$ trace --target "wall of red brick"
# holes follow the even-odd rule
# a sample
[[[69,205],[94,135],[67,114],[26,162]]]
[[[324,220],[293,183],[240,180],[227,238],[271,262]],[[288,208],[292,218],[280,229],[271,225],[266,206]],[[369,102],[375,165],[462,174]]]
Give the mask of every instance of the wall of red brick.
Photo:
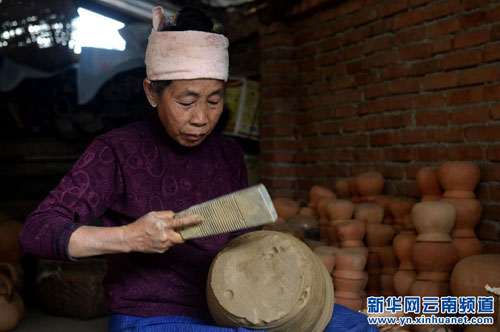
[[[386,176],[386,193],[415,197],[419,194],[414,182],[416,172],[420,167],[434,165],[450,160],[472,160],[481,167],[482,179],[477,194],[484,207],[480,235],[493,252],[500,249],[500,2],[489,0],[369,0],[330,1],[301,1],[283,20],[261,27],[259,32],[261,88],[261,178],[274,195],[305,198],[312,184],[322,184],[332,187],[337,178],[355,175],[368,170],[379,170]]]

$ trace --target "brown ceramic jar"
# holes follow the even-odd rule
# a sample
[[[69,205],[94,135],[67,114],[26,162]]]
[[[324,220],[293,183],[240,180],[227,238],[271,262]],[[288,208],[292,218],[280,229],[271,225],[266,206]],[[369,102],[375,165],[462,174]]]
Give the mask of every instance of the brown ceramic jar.
[[[459,260],[461,260],[467,257],[472,256],[478,255],[482,253],[482,246],[480,241],[475,236],[470,238],[452,238],[452,244]]]
[[[450,295],[450,288],[449,281],[437,281],[421,280],[417,279],[410,287],[410,296],[445,296]]]
[[[418,272],[418,280],[427,280],[444,281],[449,280],[450,273],[457,261],[457,256],[451,243],[441,242],[419,242],[417,241],[413,247],[412,254],[412,259],[415,267]]]
[[[490,296],[491,294],[487,293],[484,287],[487,284],[493,287],[500,285],[500,254],[480,254],[482,255],[471,256],[461,260],[456,264],[452,272],[450,284],[453,295],[458,296]]]
[[[411,213],[411,221],[418,233],[416,241],[443,242],[447,242],[451,241],[449,234],[453,227],[455,222],[455,209],[453,205],[449,203],[439,201],[441,202],[423,202],[415,204]]]
[[[351,201],[345,200],[340,200],[338,199],[330,201],[326,206],[326,209],[329,220],[347,220],[352,218],[354,211],[354,205]]]
[[[366,242],[369,247],[381,247],[390,244],[393,239],[395,234],[394,230],[391,225],[379,224],[367,224],[366,229]]]
[[[396,255],[392,246],[391,245],[387,245],[380,248],[378,252],[379,257],[382,268],[381,271],[382,274],[394,274],[398,271],[398,267],[399,263]]]
[[[336,196],[334,192],[328,188],[324,186],[319,185],[315,185],[310,188],[309,193],[309,202],[308,206],[314,208],[321,199],[330,198],[336,198]]]
[[[414,270],[414,266],[412,260],[412,250],[414,245],[416,241],[416,236],[414,232],[403,231],[396,236],[393,241],[393,247],[398,258],[400,262],[399,269],[402,270]]]
[[[441,201],[451,203],[455,207],[456,213],[456,219],[454,227],[452,230],[451,235],[452,238],[460,238],[477,237],[474,230],[480,221],[482,213],[482,208],[481,204],[478,200],[474,199],[446,198]]]
[[[364,245],[363,240],[365,233],[365,222],[358,220],[346,220],[336,224],[337,235],[341,243],[341,247],[360,247]]]
[[[299,203],[292,199],[284,197],[277,197],[272,199],[273,203],[279,218],[280,217],[286,220],[287,220],[294,216],[298,214],[300,210],[300,206]]]
[[[424,167],[419,169],[416,174],[416,185],[420,192],[422,196],[422,201],[438,201],[442,198],[443,190],[438,180],[437,167]]]
[[[320,200],[317,204],[316,209],[320,224],[323,224],[328,223],[329,217],[328,218],[328,213],[326,208],[329,203],[334,201],[337,199],[329,198],[325,198]]]
[[[409,295],[411,286],[417,279],[417,273],[413,270],[399,270],[394,276],[394,289],[397,295],[402,296],[404,296]]]
[[[363,279],[364,276],[363,271],[365,267],[367,260],[367,255],[351,248],[343,248],[338,250],[335,254],[336,268],[333,273],[333,276],[338,277],[349,279]]]
[[[404,223],[404,218],[411,213],[412,208],[415,204],[415,200],[411,198],[405,197],[397,197],[390,201],[389,207],[392,214],[394,218],[394,223],[401,225],[405,224]]]
[[[378,224],[382,223],[384,216],[384,209],[379,205],[375,203],[361,203],[355,205],[354,219],[361,220],[368,224]]]
[[[335,183],[335,190],[338,198],[343,199],[348,199],[350,196],[350,192],[349,183],[347,179],[338,179]]]
[[[438,170],[438,178],[441,185],[445,190],[443,197],[448,198],[474,198],[475,196],[474,191],[480,180],[480,176],[481,176],[479,167],[474,163],[467,161],[450,161],[452,162],[447,162],[441,165]]]
[[[384,176],[379,172],[371,171],[369,172],[362,173],[355,177],[356,188],[360,195],[366,198],[371,201],[375,200],[377,196],[381,195],[384,185]]]
[[[335,252],[339,249],[329,246],[318,246],[313,250],[326,267],[329,274],[331,274],[332,273],[335,266]]]

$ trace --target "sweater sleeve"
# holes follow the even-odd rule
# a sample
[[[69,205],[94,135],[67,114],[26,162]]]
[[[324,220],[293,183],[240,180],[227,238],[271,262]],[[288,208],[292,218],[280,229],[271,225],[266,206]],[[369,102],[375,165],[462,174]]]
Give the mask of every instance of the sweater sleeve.
[[[95,139],[57,186],[26,219],[19,238],[21,247],[24,252],[48,259],[69,260],[73,259],[68,255],[68,247],[70,236],[78,227],[88,224],[96,218],[100,217],[121,194],[123,184],[118,160],[112,147],[101,137]]]

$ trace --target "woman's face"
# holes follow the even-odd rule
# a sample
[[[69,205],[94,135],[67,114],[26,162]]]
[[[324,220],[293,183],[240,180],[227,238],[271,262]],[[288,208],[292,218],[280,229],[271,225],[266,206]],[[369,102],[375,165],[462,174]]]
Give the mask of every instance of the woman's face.
[[[223,110],[224,85],[223,81],[212,79],[175,80],[163,90],[162,95],[157,95],[149,89],[150,80],[145,78],[145,89],[150,101],[154,100],[157,104],[157,109],[160,119],[168,134],[177,142],[183,146],[188,147],[193,147],[198,145],[205,139],[215,126]]]

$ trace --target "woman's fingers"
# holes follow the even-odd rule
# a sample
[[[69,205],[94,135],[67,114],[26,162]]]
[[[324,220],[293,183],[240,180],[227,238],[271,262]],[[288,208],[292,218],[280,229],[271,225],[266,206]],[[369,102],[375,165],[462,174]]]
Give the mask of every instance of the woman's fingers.
[[[184,216],[176,218],[171,219],[168,224],[168,227],[174,229],[193,225],[197,224],[201,222],[203,218],[199,215],[187,215],[189,216]]]

